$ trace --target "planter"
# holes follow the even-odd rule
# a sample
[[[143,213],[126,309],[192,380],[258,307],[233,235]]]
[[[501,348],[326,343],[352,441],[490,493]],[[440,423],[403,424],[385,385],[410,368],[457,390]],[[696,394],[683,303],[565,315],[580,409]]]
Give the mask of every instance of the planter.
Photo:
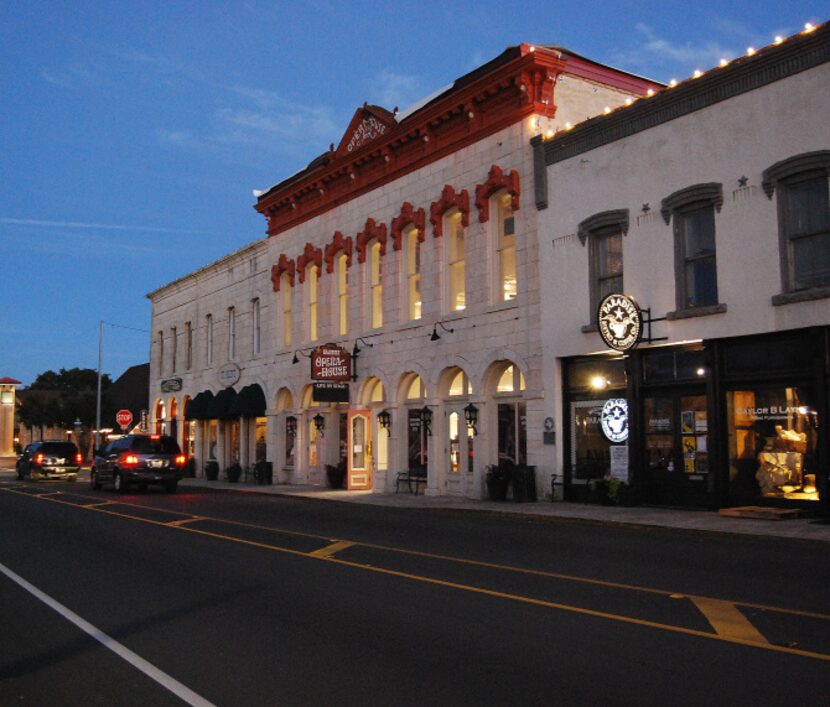
[[[205,476],[206,480],[215,481],[218,479],[219,467],[218,462],[214,461],[210,461],[205,464]]]
[[[346,468],[343,464],[336,466],[330,465],[326,465],[326,475],[329,487],[332,489],[343,489],[346,475]]]
[[[242,473],[242,467],[238,464],[233,464],[227,468],[225,473],[228,481],[234,483],[238,481]]]
[[[509,483],[507,480],[499,478],[491,478],[486,480],[486,482],[488,493],[488,499],[494,501],[506,501]]]
[[[511,480],[513,491],[513,500],[516,502],[534,502],[537,500],[535,476],[535,466],[519,465],[514,468],[511,475]]]

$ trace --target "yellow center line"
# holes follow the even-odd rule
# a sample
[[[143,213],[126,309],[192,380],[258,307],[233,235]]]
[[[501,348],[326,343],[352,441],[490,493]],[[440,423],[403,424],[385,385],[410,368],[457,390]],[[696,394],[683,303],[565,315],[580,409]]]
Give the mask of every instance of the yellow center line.
[[[717,634],[723,637],[729,637],[757,643],[768,644],[768,640],[760,633],[738,609],[734,603],[705,597],[691,596],[689,598],[707,619]]]
[[[320,558],[331,558],[337,552],[357,544],[355,542],[347,541],[335,541],[329,545],[318,550],[308,553],[310,556]]]
[[[728,613],[725,608],[717,606],[722,613],[716,615],[714,605],[756,606],[748,603],[731,602],[703,597],[687,596],[699,607],[698,600],[720,624],[713,633],[565,604],[435,578],[341,559],[332,555],[337,550],[356,545],[399,551],[393,548],[347,541],[337,541],[319,550],[305,552],[191,527],[175,522],[164,522],[117,512],[97,507],[86,507],[53,498],[45,498],[44,500],[164,527],[173,528],[187,532],[296,556],[319,560],[366,571],[517,602],[686,635],[830,662],[830,654],[821,653],[771,644],[757,631],[750,637],[740,629],[732,616],[732,625],[725,617]],[[448,560],[545,576],[560,577],[554,573],[530,570],[412,551],[399,550],[403,553]],[[561,575],[561,577],[590,583],[645,591],[673,596],[666,591]],[[830,619],[827,615],[785,610],[772,607],[760,607],[779,612]],[[291,532],[295,535],[322,538],[322,536]],[[201,516],[200,520],[226,521]],[[675,598],[683,598],[682,594],[673,593]],[[10,490],[26,497],[32,495]],[[711,623],[710,616],[700,609]],[[230,522],[237,525],[247,524]]]
[[[115,502],[109,501],[105,501],[96,503],[88,504],[82,504],[78,507],[90,509],[94,509],[110,505],[114,505]]]

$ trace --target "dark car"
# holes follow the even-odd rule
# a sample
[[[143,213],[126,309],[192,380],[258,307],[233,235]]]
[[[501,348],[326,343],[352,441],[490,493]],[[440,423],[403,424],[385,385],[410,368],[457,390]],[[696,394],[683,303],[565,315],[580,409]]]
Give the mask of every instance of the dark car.
[[[112,442],[96,454],[90,475],[90,484],[93,489],[99,489],[103,483],[111,484],[118,493],[125,493],[130,485],[136,485],[143,489],[152,484],[161,484],[168,493],[175,492],[186,465],[186,456],[182,454],[175,438],[169,436],[136,434],[126,436]]]
[[[82,461],[82,456],[74,443],[60,440],[46,440],[29,443],[16,461],[16,468],[18,479],[22,480],[26,478],[33,480],[44,478],[60,478],[72,481],[76,480]]]

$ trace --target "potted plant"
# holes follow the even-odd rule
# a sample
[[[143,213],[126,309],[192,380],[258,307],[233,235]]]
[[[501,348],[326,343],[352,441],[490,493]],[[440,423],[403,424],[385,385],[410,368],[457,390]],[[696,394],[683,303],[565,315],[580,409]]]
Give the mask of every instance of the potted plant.
[[[184,475],[189,478],[195,477],[196,473],[196,461],[194,457],[189,457],[185,466]]]
[[[213,481],[217,480],[219,471],[219,467],[218,462],[214,460],[211,460],[205,463],[205,478],[208,480]]]
[[[502,501],[506,500],[508,487],[511,479],[511,470],[506,464],[498,464],[488,466],[485,475],[485,482],[487,487],[489,500],[498,501]]]
[[[238,463],[234,463],[227,468],[225,472],[226,477],[228,481],[234,483],[238,481],[242,473],[242,466]]]
[[[344,488],[344,483],[346,475],[346,463],[344,459],[337,465],[326,464],[325,469],[329,487],[332,489],[340,489]]]

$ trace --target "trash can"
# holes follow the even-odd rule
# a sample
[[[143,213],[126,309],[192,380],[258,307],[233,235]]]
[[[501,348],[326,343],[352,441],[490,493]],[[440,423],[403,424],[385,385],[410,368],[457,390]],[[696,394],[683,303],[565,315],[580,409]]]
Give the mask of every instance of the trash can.
[[[512,471],[513,498],[514,502],[528,502],[537,500],[535,477],[535,466],[529,465],[517,465]]]

